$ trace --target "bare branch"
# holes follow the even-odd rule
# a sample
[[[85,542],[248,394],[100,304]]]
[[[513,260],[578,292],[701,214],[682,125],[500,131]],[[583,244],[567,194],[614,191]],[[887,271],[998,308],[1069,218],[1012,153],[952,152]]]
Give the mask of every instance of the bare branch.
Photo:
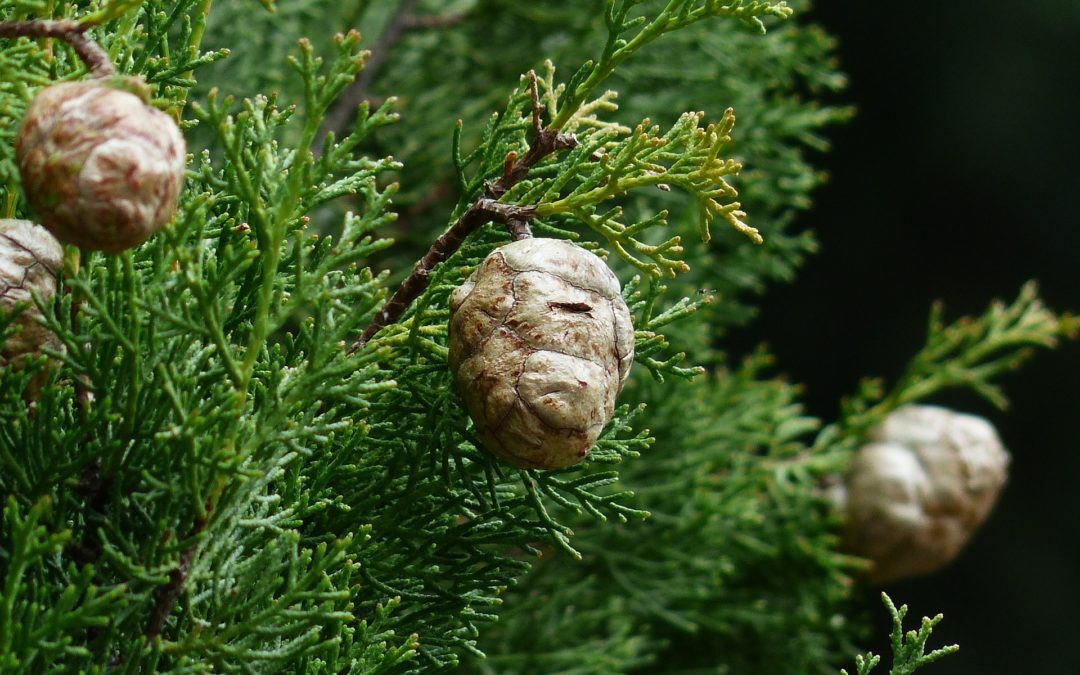
[[[541,117],[543,110],[539,97],[535,72],[528,73],[532,103],[532,119],[535,139],[528,151],[519,160],[514,152],[509,152],[504,162],[503,174],[500,178],[485,185],[485,195],[477,199],[446,233],[440,236],[393,295],[380,310],[358,340],[349,348],[351,352],[363,347],[379,330],[398,321],[410,304],[427,288],[431,272],[435,266],[449,258],[461,245],[469,234],[488,222],[501,222],[507,226],[514,241],[529,237],[531,233],[528,223],[535,215],[535,207],[499,203],[498,199],[512,187],[526,177],[530,169],[546,157],[560,150],[574,148],[578,140],[571,134],[566,134],[551,128],[543,128]]]
[[[416,16],[408,17],[405,22],[405,28],[408,30],[428,30],[449,27],[459,24],[464,20],[466,15],[463,13],[449,13],[451,14],[424,16]]]
[[[370,100],[370,89],[371,85],[386,61],[391,50],[409,28],[418,0],[402,0],[374,46],[362,70],[350,87],[343,92],[334,105],[327,113],[312,148],[319,149],[323,147],[326,136],[332,132],[339,138],[354,120],[358,107],[363,103]]]
[[[198,542],[196,538],[182,551],[177,567],[169,573],[169,582],[155,590],[154,595],[155,603],[151,613],[145,633],[146,637],[151,641],[160,634],[164,627],[165,622],[182,590],[188,574]],[[205,513],[195,521],[186,538],[191,539],[197,537],[207,525],[211,514],[212,504],[208,503]]]

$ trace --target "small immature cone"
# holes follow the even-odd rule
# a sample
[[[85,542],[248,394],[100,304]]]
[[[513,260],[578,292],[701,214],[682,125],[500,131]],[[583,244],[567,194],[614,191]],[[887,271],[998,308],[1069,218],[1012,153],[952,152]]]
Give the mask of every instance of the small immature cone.
[[[10,367],[18,368],[29,357],[38,355],[46,346],[57,352],[62,351],[63,345],[55,335],[37,321],[41,314],[33,301],[32,292],[36,291],[43,301],[48,301],[56,292],[55,277],[63,262],[63,249],[53,236],[43,228],[27,221],[0,219],[0,315],[7,314],[22,304],[25,308],[8,328],[14,329],[14,334],[7,338],[0,347],[0,369]],[[49,374],[42,370],[29,385],[31,394],[38,389]]]
[[[857,453],[847,475],[845,544],[849,550],[874,562],[868,578],[877,583],[934,572],[955,558],[990,512],[1006,480],[1009,457],[993,427],[982,418],[932,406],[911,406],[895,410]]]
[[[488,449],[518,468],[553,469],[571,465],[583,460],[614,413],[615,401],[631,369],[634,347],[634,333],[628,309],[621,296],[618,280],[599,257],[566,241],[532,237],[511,243],[492,252],[451,298],[449,363],[478,435]]]
[[[177,126],[169,116],[152,107],[132,91],[140,91],[141,83],[128,77],[52,84],[39,92],[28,109],[16,141],[16,155],[26,197],[46,228],[62,241],[84,248],[114,253],[139,245],[169,222],[174,215],[184,178],[187,147]]]

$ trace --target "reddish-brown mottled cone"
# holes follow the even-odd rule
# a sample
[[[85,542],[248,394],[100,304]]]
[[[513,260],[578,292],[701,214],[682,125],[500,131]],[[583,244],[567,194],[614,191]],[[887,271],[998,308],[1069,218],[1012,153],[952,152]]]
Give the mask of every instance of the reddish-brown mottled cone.
[[[83,248],[115,253],[139,245],[169,222],[175,213],[184,177],[187,147],[177,126],[169,116],[152,107],[131,91],[139,88],[138,80],[118,79],[60,83],[42,89],[29,106],[16,141],[16,154],[25,194],[43,224],[60,240]]]
[[[990,512],[1006,480],[1009,457],[993,427],[984,419],[938,407],[911,405],[894,411],[855,455],[846,480],[846,489],[834,494],[846,513],[845,543],[848,549],[873,561],[869,579],[877,583],[934,572],[955,558]]]
[[[0,345],[0,369],[10,367],[18,368],[29,357],[40,354],[45,346],[56,352],[63,352],[63,344],[55,335],[39,322],[40,312],[33,301],[32,294],[35,290],[43,301],[51,300],[56,290],[56,273],[63,261],[63,248],[52,235],[43,228],[27,221],[0,219],[0,315],[8,314],[18,306],[25,307],[11,325],[15,332]],[[29,392],[32,396],[48,376],[47,370],[43,370],[30,383]]]
[[[452,292],[449,361],[478,436],[490,451],[520,468],[556,469],[582,461],[614,413],[615,400],[630,371],[634,350],[634,334],[630,314],[621,296],[618,280],[600,258],[581,248],[561,240],[537,238],[514,242],[491,252],[465,284]]]

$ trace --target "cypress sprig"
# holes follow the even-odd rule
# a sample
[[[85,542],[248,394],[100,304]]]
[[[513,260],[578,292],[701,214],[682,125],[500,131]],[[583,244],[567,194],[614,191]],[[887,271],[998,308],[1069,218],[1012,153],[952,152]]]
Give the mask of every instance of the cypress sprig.
[[[704,20],[717,17],[728,17],[741,19],[763,32],[765,27],[761,17],[772,16],[787,19],[792,13],[786,2],[727,0],[671,0],[653,17],[634,13],[635,8],[643,4],[643,0],[609,0],[604,11],[604,20],[609,33],[602,54],[595,62],[589,61],[582,65],[565,86],[566,95],[560,100],[558,112],[553,121],[554,128],[562,128],[576,113],[579,106],[594,95],[595,90],[607,79],[616,68],[636,52],[665,34],[685,28]]]
[[[926,644],[931,636],[933,629],[943,620],[943,615],[939,614],[932,618],[923,617],[918,630],[903,631],[903,622],[908,610],[907,604],[897,608],[888,594],[882,593],[881,598],[887,609],[892,620],[892,628],[890,632],[893,665],[890,669],[890,675],[910,675],[919,669],[959,650],[959,645],[951,645],[926,652]],[[869,675],[881,661],[881,657],[871,653],[856,656],[856,675]],[[847,675],[847,671],[842,669],[840,674]]]
[[[930,312],[925,345],[912,359],[894,386],[886,393],[880,380],[872,379],[864,380],[855,394],[844,401],[839,422],[824,428],[814,446],[821,448],[856,442],[872,427],[881,423],[889,413],[901,406],[924,400],[943,390],[958,388],[969,389],[999,408],[1005,408],[1008,402],[1001,389],[993,380],[1025,363],[1040,349],[1054,348],[1060,340],[1074,338],[1080,328],[1077,318],[1067,314],[1059,316],[1048,310],[1038,297],[1036,284],[1029,282],[1023,286],[1013,303],[994,301],[983,315],[976,317],[963,317],[950,324],[943,323],[943,304],[936,303]]]

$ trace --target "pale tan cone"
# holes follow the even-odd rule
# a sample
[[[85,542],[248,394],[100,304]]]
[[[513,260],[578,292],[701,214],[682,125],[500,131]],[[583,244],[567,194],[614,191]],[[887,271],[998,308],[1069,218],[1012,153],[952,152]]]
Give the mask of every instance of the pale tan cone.
[[[0,346],[0,368],[19,367],[29,357],[40,354],[45,346],[57,352],[63,352],[63,343],[50,331],[37,320],[42,316],[33,301],[32,292],[36,291],[42,300],[47,302],[54,296],[56,289],[56,274],[63,262],[63,249],[54,237],[42,227],[23,220],[0,219],[0,313],[8,313],[23,303],[25,307],[11,326],[16,331]],[[42,370],[31,382],[29,390],[32,396],[48,376],[47,370]]]
[[[913,405],[900,408],[887,417],[885,423],[871,434],[868,444],[858,450],[846,478],[846,516],[845,541],[850,551],[870,559],[874,565],[868,577],[878,583],[933,572],[955,558],[990,512],[1006,479],[1010,457],[993,427],[981,418],[938,407]]]
[[[598,256],[563,240],[535,238],[513,242],[492,252],[466,282],[451,294],[449,363],[479,437],[490,451],[521,468],[555,469],[582,461],[614,414],[615,400],[629,373],[634,353],[634,329],[616,277]]]
[[[139,245],[169,222],[175,213],[184,178],[186,151],[184,139],[172,119],[123,87],[137,89],[142,85],[134,79],[114,79],[59,83],[42,89],[31,103],[16,141],[16,155],[26,197],[42,222],[59,240],[84,248],[115,253]]]

